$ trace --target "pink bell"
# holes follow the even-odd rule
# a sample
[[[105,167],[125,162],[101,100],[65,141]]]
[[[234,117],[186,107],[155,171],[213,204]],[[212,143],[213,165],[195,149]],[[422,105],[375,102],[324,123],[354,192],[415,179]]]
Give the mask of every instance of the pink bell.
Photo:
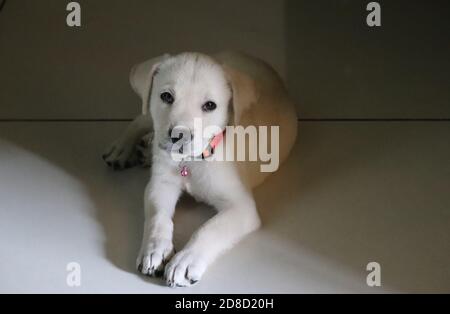
[[[189,175],[188,169],[187,166],[183,166],[180,172],[181,176],[185,177]]]

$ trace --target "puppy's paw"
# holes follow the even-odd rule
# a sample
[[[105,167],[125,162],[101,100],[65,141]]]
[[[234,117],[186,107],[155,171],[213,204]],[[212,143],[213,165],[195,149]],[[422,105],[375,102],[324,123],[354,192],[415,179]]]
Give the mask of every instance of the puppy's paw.
[[[176,254],[166,266],[164,273],[164,278],[168,286],[173,287],[185,287],[193,285],[197,283],[201,278],[206,269],[207,265],[206,260],[202,258],[194,251],[190,249],[185,249]]]
[[[139,272],[145,275],[152,276],[161,276],[163,273],[165,264],[170,260],[174,253],[173,245],[171,241],[167,240],[152,240],[143,248],[142,248],[136,262],[136,265]]]
[[[152,163],[152,152],[151,148],[152,148],[153,133],[149,133],[142,138],[136,146],[136,151],[139,165],[143,167],[150,167]]]
[[[133,142],[121,139],[111,144],[102,156],[103,159],[107,165],[115,170],[121,170],[135,166],[138,162],[138,158],[136,152],[135,145]]]

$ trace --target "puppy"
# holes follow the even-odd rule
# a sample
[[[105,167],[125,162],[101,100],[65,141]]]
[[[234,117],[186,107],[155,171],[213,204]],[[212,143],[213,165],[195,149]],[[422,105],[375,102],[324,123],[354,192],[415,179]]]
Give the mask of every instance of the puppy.
[[[164,55],[137,65],[131,70],[130,83],[142,101],[142,114],[135,119],[120,138],[111,146],[103,157],[107,164],[119,170],[139,163],[152,164],[150,181],[146,188],[144,197],[145,219],[142,244],[136,263],[139,272],[146,275],[155,276],[163,274],[168,286],[189,286],[199,281],[207,268],[221,253],[230,248],[242,238],[260,226],[260,220],[251,191],[271,173],[260,169],[264,161],[258,160],[229,161],[225,160],[209,160],[213,157],[225,155],[225,144],[230,141],[231,135],[225,132],[226,126],[278,126],[278,131],[269,140],[271,148],[276,148],[280,164],[285,160],[294,144],[297,133],[297,120],[294,106],[280,78],[272,68],[261,60],[237,52],[226,52],[210,56],[198,53],[182,53],[174,56]],[[183,191],[215,208],[218,213],[194,233],[184,248],[175,255],[172,241],[173,229],[173,217],[177,201]],[[196,119],[201,121],[203,130],[210,129],[216,131],[200,132],[195,126]],[[235,143],[231,146],[236,149],[249,149],[249,144]],[[174,153],[183,153],[181,159],[174,158]],[[195,142],[199,145],[184,145]]]

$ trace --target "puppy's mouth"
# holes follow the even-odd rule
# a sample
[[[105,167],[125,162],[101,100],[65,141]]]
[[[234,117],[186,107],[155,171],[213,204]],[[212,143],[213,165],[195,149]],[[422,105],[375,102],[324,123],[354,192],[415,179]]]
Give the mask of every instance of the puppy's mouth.
[[[175,152],[174,145],[173,143],[169,142],[162,143],[160,142],[158,146],[160,149],[168,153]],[[181,145],[176,152],[180,154],[183,154],[184,150],[183,145]]]
[[[174,144],[167,142],[160,142],[158,146],[160,149],[169,153],[171,152],[172,146]]]
[[[165,152],[173,158],[175,156],[176,159],[183,158],[194,158],[202,155],[202,153],[208,145],[208,141],[202,139],[197,145],[194,141],[187,143],[178,143],[180,142],[173,143],[170,141],[163,141],[159,142],[158,146],[161,150]]]

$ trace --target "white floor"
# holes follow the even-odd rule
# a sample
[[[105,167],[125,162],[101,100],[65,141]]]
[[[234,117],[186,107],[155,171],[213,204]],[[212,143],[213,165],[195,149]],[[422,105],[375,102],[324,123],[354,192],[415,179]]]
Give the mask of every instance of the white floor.
[[[161,280],[136,275],[134,265],[142,230],[142,195],[149,171],[138,168],[115,173],[104,166],[100,157],[103,148],[119,133],[126,123],[114,122],[44,122],[24,123],[0,123],[0,292],[125,293],[228,293],[361,292],[365,293],[394,292],[450,292],[450,170],[449,123],[395,122],[310,122],[300,124],[299,141],[290,159],[268,182],[256,190],[255,195],[265,223],[263,228],[243,241],[214,264],[196,287],[184,289],[171,289],[164,286]],[[176,247],[180,248],[194,228],[213,214],[211,210],[186,197],[180,204],[175,219]],[[381,287],[370,288],[366,284],[366,265],[373,260],[381,265]],[[66,283],[66,265],[75,261],[81,265],[81,287],[69,287]]]

